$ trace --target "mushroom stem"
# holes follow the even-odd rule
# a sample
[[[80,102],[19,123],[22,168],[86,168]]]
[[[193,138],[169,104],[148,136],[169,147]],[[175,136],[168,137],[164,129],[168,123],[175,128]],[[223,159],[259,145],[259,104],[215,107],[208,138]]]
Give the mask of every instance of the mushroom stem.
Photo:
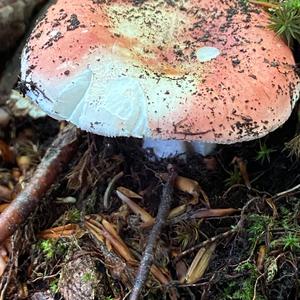
[[[143,143],[143,149],[151,149],[156,156],[160,158],[164,158],[181,154],[187,153],[191,154],[192,153],[198,153],[204,156],[208,155],[213,151],[217,144],[211,143],[205,143],[196,141],[190,142],[178,140],[157,140],[146,138]]]
[[[215,143],[207,143],[196,141],[192,141],[194,142],[191,142],[193,150],[194,153],[198,153],[204,156],[210,155],[215,149],[217,144]]]

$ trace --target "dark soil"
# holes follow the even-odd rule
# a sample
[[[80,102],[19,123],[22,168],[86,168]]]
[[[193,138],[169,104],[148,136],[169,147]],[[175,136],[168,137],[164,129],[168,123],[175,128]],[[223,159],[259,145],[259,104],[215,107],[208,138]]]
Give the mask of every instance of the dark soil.
[[[300,184],[300,161],[285,145],[300,133],[299,104],[286,124],[264,138],[251,142],[225,146],[220,144],[209,158],[191,154],[185,161],[181,156],[159,161],[142,149],[140,140],[120,138],[110,139],[83,133],[80,137],[80,145],[76,154],[36,209],[11,239],[6,270],[0,279],[0,291],[5,291],[5,299],[123,299],[131,288],[130,274],[136,272],[136,266],[128,263],[110,243],[103,243],[86,229],[86,215],[99,215],[112,223],[136,259],[141,258],[150,230],[141,226],[141,220],[128,209],[120,210],[122,203],[115,193],[116,187],[123,186],[141,195],[143,199],[132,199],[155,218],[159,205],[164,182],[162,173],[166,173],[169,162],[175,166],[179,175],[197,181],[209,199],[209,206],[200,201],[196,204],[191,204],[192,195],[175,188],[173,208],[186,203],[187,209],[181,216],[169,221],[162,233],[155,254],[155,264],[168,273],[169,283],[163,286],[151,276],[144,290],[144,299],[160,299],[177,293],[177,299],[283,299],[299,299],[300,237],[300,188],[287,192]],[[33,119],[26,115],[20,117],[12,116],[9,125],[0,129],[0,137],[4,144],[9,145],[15,158],[9,161],[0,155],[0,185],[13,190],[12,197],[21,190],[25,182],[30,180],[35,168],[62,125],[50,118]],[[204,274],[193,284],[182,280],[199,249],[208,249],[212,244],[216,244],[207,260]],[[44,230],[67,224],[79,224],[77,233],[66,237],[51,239],[42,239],[39,234]],[[236,208],[235,213],[203,218],[195,216],[198,209]],[[116,183],[110,194],[108,208],[104,207],[103,200],[108,184],[122,170],[124,174]],[[246,170],[251,186],[247,187],[241,166],[233,158],[238,158]],[[76,203],[67,204],[57,201],[69,197],[76,198]],[[29,165],[23,166],[18,159],[22,156],[29,159]],[[0,204],[7,203],[8,199],[0,198]],[[182,254],[196,245],[195,250]],[[124,268],[120,272],[120,263]]]

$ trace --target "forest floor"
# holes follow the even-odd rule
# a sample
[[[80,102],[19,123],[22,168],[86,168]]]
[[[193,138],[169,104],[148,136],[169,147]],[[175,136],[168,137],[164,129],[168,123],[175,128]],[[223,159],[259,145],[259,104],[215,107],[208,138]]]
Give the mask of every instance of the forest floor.
[[[155,249],[154,261],[155,265],[144,289],[144,299],[235,299],[239,300],[266,299],[300,299],[300,141],[292,138],[299,135],[300,121],[299,103],[289,120],[280,128],[260,140],[230,145],[219,145],[211,156],[191,155],[185,159],[180,156],[159,161],[149,152],[142,149],[140,140],[123,138],[105,138],[82,132],[78,133],[78,148],[34,211],[0,250],[0,299],[124,299],[134,284],[135,274],[158,210],[167,174],[168,165],[172,164],[178,174],[173,195],[172,210]],[[39,115],[22,102],[21,96],[16,93],[0,108],[9,111],[8,122],[0,124],[0,213],[9,204],[31,179],[36,168],[57,134],[67,125]],[[6,55],[0,70],[1,77],[5,73],[4,68],[11,59],[11,55]]]

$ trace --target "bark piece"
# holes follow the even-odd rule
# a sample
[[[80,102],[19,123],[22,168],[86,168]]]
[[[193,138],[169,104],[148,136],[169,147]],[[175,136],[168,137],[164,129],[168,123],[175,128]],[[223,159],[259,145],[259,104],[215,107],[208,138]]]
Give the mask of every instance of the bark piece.
[[[84,299],[86,300],[103,299],[104,288],[101,282],[103,274],[97,271],[97,267],[95,259],[89,255],[85,255],[73,259],[68,262],[62,269],[61,276],[59,282],[59,289],[65,300],[80,300]]]

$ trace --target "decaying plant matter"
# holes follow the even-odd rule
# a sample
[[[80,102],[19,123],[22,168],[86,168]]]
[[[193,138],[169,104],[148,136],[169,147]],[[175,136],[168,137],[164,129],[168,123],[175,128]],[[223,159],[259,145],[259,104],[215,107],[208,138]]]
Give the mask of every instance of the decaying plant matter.
[[[165,160],[157,160],[141,149],[141,142],[137,140],[111,139],[78,132],[74,128],[62,131],[54,143],[50,146],[59,126],[48,118],[34,119],[25,113],[17,114],[2,106],[3,123],[0,116],[0,241],[4,241],[0,247],[0,299],[52,300],[58,298],[67,300],[80,299],[120,299],[127,298],[162,299],[223,299],[250,300],[297,299],[299,290],[300,227],[299,134],[300,119],[294,114],[282,128],[260,141],[223,147],[219,147],[213,155],[205,158],[198,155],[188,156],[186,162],[178,157]],[[15,80],[19,53],[0,79],[0,101],[6,99]],[[275,16],[279,4],[298,5],[298,0],[281,1],[253,1],[265,6]],[[39,3],[44,1],[20,1],[8,0],[0,3],[0,19],[3,12],[1,4]],[[297,46],[297,24],[286,28],[294,30],[294,50]],[[270,21],[277,22],[284,20],[286,11]],[[168,164],[174,165],[176,172],[167,173]],[[273,28],[280,34],[285,35],[281,28]],[[8,93],[2,93],[3,82],[7,83],[4,88]],[[291,22],[299,17],[291,14]],[[169,205],[163,206],[163,200],[167,200]],[[137,6],[144,1],[134,1]],[[139,267],[142,275],[137,277]],[[8,238],[17,227],[17,232]],[[38,164],[45,151],[44,159]],[[167,1],[170,6],[174,1]]]
[[[13,234],[18,227],[36,207],[55,180],[60,171],[62,170],[71,158],[76,149],[77,139],[77,131],[75,127],[71,126],[66,128],[59,134],[57,138],[49,148],[43,159],[34,174],[30,181],[11,204],[6,208],[0,216],[0,244],[4,242],[9,236]]]
[[[177,159],[173,159],[180,174],[175,178],[171,209],[158,238],[150,238],[152,230],[159,219],[158,215],[161,199],[167,195],[170,201],[170,186],[166,183],[169,177],[166,172],[168,161],[155,162],[144,160],[139,148],[123,141],[114,142],[97,138],[93,139],[89,136],[79,149],[85,154],[76,155],[73,159],[76,163],[68,173],[73,182],[70,189],[65,189],[67,179],[57,185],[49,200],[39,208],[39,214],[26,222],[27,226],[20,229],[26,233],[29,227],[36,231],[37,243],[29,233],[27,244],[33,246],[21,250],[22,258],[26,252],[29,257],[23,267],[33,270],[31,277],[25,286],[30,293],[43,282],[49,287],[47,293],[58,294],[68,298],[70,294],[85,295],[89,299],[96,297],[125,297],[137,285],[138,293],[145,298],[163,293],[172,299],[183,297],[198,297],[209,293],[217,298],[226,299],[226,292],[238,299],[247,299],[254,294],[272,296],[280,284],[289,278],[290,286],[296,287],[296,274],[287,261],[296,259],[298,248],[297,226],[294,222],[299,209],[296,204],[299,191],[299,183],[284,191],[281,185],[272,193],[256,190],[257,184],[269,178],[269,174],[253,174],[253,163],[262,170],[262,164],[256,161],[254,152],[252,161],[247,163],[247,169],[231,163],[234,156],[245,158],[240,151],[226,161],[222,158],[208,170],[205,161],[200,157],[191,158],[189,166]],[[138,267],[144,268],[143,257],[150,239],[150,248],[156,245],[146,269],[150,267],[150,274],[141,281],[136,281]],[[238,172],[245,172],[247,181],[227,187],[225,183],[228,170],[237,167]],[[49,210],[49,206],[57,211],[55,219],[39,221],[35,226],[30,225],[34,220],[38,220]],[[2,277],[14,280],[18,276],[13,267],[7,267]],[[275,154],[283,156],[285,152],[275,151],[270,158],[271,164]],[[90,185],[100,173],[101,178],[96,185]],[[80,262],[87,265],[86,270],[76,267]],[[79,184],[76,191],[75,174],[79,174]],[[109,205],[106,209],[103,203],[105,193]],[[237,279],[229,283],[226,276],[232,276]],[[8,252],[2,251],[5,262]],[[5,289],[7,296],[11,295],[10,289]],[[273,177],[275,165],[269,172]],[[105,144],[111,145],[108,153]],[[93,171],[91,162],[98,168]],[[193,179],[183,176],[189,173]],[[282,275],[287,270],[289,277]],[[168,188],[166,194],[163,183]],[[283,211],[281,207],[291,207]],[[66,201],[71,195],[73,200]],[[15,247],[19,243],[14,239]],[[78,163],[83,169],[78,170]],[[88,255],[89,260],[82,259]],[[249,190],[248,179],[251,185]]]

